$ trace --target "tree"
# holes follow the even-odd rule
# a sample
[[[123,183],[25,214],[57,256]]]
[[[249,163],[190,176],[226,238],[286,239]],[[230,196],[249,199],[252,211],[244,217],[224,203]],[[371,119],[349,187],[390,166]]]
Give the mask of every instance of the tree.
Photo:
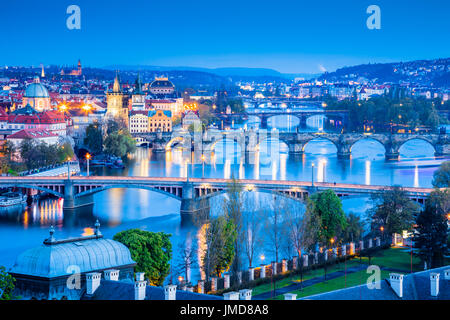
[[[279,208],[283,206],[275,196],[272,207],[270,208],[263,213],[267,217],[265,223],[265,230],[266,238],[270,246],[271,250],[275,257],[275,261],[278,262],[280,250],[283,245],[285,239],[284,235],[285,227],[282,214],[283,214]]]
[[[11,275],[7,273],[5,267],[1,266],[0,267],[0,300],[11,300],[16,298],[13,294],[14,288],[15,288],[14,284],[15,280]]]
[[[100,154],[103,150],[103,139],[102,130],[101,126],[97,123],[94,123],[87,126],[84,140],[84,144],[88,147],[93,154]]]
[[[448,251],[447,243],[448,233],[447,217],[445,212],[439,207],[437,203],[429,203],[428,201],[423,211],[421,211],[416,220],[416,232],[414,235],[414,245],[418,250],[417,254],[425,264],[426,268],[434,268],[442,266],[444,262],[444,255],[446,255]]]
[[[400,233],[404,230],[411,230],[414,220],[414,216],[419,212],[419,207],[416,203],[409,199],[407,193],[400,187],[396,186],[390,189],[385,189],[382,193],[373,196],[374,207],[368,210],[368,214],[372,231],[377,232],[382,226],[388,235],[391,235],[395,233]]]
[[[450,161],[446,161],[441,164],[441,165],[438,170],[434,172],[433,179],[432,183],[434,187],[441,188],[446,188],[450,187]]]
[[[221,276],[223,272],[227,271],[232,264],[235,256],[235,250],[234,246],[236,239],[236,230],[233,222],[227,215],[223,215],[211,220],[209,224],[205,224],[203,227],[205,231],[204,244],[204,248],[202,252],[202,269],[206,277],[208,278],[212,275]]]
[[[192,268],[196,263],[196,247],[195,242],[192,241],[191,237],[187,237],[185,241],[180,242],[178,246],[178,256],[179,262],[177,267],[179,274],[183,274],[186,283],[190,283],[191,278],[190,273]]]
[[[247,257],[249,266],[253,266],[253,262],[254,256],[257,250],[262,244],[262,239],[260,235],[262,224],[262,211],[252,208],[252,205],[249,200],[245,207],[250,210],[243,215],[243,243],[245,253]]]
[[[111,155],[116,156],[121,158],[125,157],[129,153],[135,152],[136,145],[134,140],[128,132],[129,131],[123,132],[119,131],[117,132],[113,132],[108,135],[105,140],[105,153]]]
[[[127,125],[125,119],[121,117],[117,117],[115,118],[111,118],[107,120],[106,125],[106,135],[111,135],[109,134],[116,133],[122,131],[127,131]]]
[[[163,232],[159,232],[155,233],[138,229],[125,230],[114,235],[113,239],[122,243],[130,250],[132,259],[137,262],[135,270],[137,272],[145,272],[146,277],[149,279],[151,285],[161,286],[168,275],[170,270],[170,266],[169,262],[172,257],[172,246],[170,240],[171,235]]]
[[[347,226],[344,230],[343,235],[343,241],[346,242],[353,242],[357,239],[361,239],[362,237],[363,232],[364,228],[364,223],[359,216],[351,212],[346,218],[347,222]]]
[[[345,214],[342,208],[342,202],[332,189],[330,189],[323,192],[314,194],[310,197],[314,204],[314,212],[317,216],[320,222],[320,226],[317,239],[318,238],[320,243],[327,247],[331,240],[339,236],[346,227],[347,223]]]
[[[242,263],[243,245],[245,237],[245,231],[243,225],[243,191],[242,187],[232,175],[231,181],[228,185],[227,190],[226,197],[224,201],[223,210],[226,215],[232,222],[234,226],[236,234],[234,246],[235,253],[232,268],[232,272],[235,274],[240,271],[242,267]]]

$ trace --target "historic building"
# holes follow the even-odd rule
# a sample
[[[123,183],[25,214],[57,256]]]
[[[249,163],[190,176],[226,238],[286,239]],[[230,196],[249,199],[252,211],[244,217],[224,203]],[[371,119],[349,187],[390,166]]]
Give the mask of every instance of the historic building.
[[[124,280],[133,281],[136,262],[132,260],[130,252],[122,243],[109,239],[104,238],[99,229],[100,224],[96,221],[94,234],[90,236],[69,239],[57,240],[54,236],[54,228],[50,228],[50,237],[44,241],[42,245],[28,250],[18,256],[14,265],[9,273],[16,279],[15,288],[15,294],[25,299],[44,299],[48,300],[59,299],[79,300],[92,291],[93,284],[100,283],[101,273],[105,272],[117,280]],[[100,273],[100,278],[92,277],[92,273]],[[114,271],[112,274],[108,270]]]
[[[148,132],[149,124],[149,111],[143,110],[133,110],[130,112],[129,127],[129,132],[132,133],[144,133]]]
[[[172,116],[179,116],[183,110],[183,98],[179,96],[175,89],[175,85],[166,77],[156,77],[155,80],[148,85],[148,98],[149,98],[146,102],[149,106],[150,109],[169,111],[171,112]]]
[[[15,147],[19,147],[24,140],[32,140],[38,142],[43,142],[49,145],[57,144],[59,140],[59,136],[49,131],[41,129],[23,129],[8,136],[7,137],[7,141],[11,142]]]
[[[150,83],[149,90],[150,93],[154,95],[171,95],[175,93],[175,87],[173,83],[166,77],[156,77],[154,81]]]
[[[182,114],[182,125],[183,129],[187,130],[191,125],[198,126],[202,125],[201,124],[201,121],[199,117],[198,112],[193,110],[188,110]]]
[[[146,95],[143,91],[142,89],[142,85],[139,73],[137,78],[136,80],[135,89],[131,97],[131,110],[135,111],[136,110],[145,110],[145,103],[146,103],[145,99]]]
[[[48,90],[40,83],[40,79],[37,75],[34,79],[33,83],[29,84],[26,89],[23,98],[22,102],[22,106],[29,105],[39,111],[51,110],[50,97]]]
[[[129,96],[122,91],[118,76],[118,73],[115,78],[112,90],[107,92],[107,108],[106,117],[115,118],[123,118],[128,124],[128,106]]]
[[[170,111],[154,110],[153,111],[149,111],[148,118],[148,131],[151,132],[158,132],[156,131],[165,132],[171,132],[172,130],[172,115]]]
[[[69,71],[68,72],[63,70],[62,68],[60,74],[62,75],[77,76],[81,76],[82,74],[82,69],[81,60],[78,60],[77,68]]]
[[[176,285],[167,285],[163,287],[149,286],[144,273],[138,271],[134,278],[134,270],[136,263],[131,257],[129,249],[121,243],[110,239],[105,239],[100,231],[100,225],[97,220],[93,235],[75,238],[58,240],[54,236],[54,227],[50,227],[50,235],[41,246],[27,250],[18,256],[12,269],[8,272],[16,279],[14,294],[26,300],[32,299],[47,300],[201,300],[222,300],[223,297],[192,292],[194,287],[183,290],[178,290]]]
[[[29,129],[33,130],[36,129],[48,131],[58,136],[66,136],[67,123],[64,114],[56,111],[49,111],[39,112],[28,104],[24,107],[11,112],[6,119],[4,113],[0,119],[0,129],[7,130],[11,133],[14,133],[24,129]]]

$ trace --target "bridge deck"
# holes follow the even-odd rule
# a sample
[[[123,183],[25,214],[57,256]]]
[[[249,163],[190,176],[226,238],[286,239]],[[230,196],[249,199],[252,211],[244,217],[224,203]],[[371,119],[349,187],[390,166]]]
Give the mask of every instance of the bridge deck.
[[[129,177],[107,176],[92,176],[88,177],[80,176],[70,177],[75,185],[97,185],[106,184],[110,185],[137,184],[147,184],[180,185],[186,182],[186,178],[168,177]],[[242,185],[266,188],[282,189],[291,188],[309,188],[312,186],[311,182],[299,181],[269,180],[241,179],[236,181]],[[346,190],[355,193],[375,193],[387,188],[392,188],[389,186],[353,184],[318,182],[314,182],[314,186],[320,189],[332,189],[344,191]],[[0,186],[5,185],[36,184],[49,185],[63,185],[68,177],[52,177],[0,177]],[[230,179],[204,178],[189,178],[190,182],[197,186],[206,185],[211,185],[215,187],[225,187],[233,181]],[[405,187],[403,188],[407,193],[424,194],[428,194],[432,192],[433,188],[425,188]]]

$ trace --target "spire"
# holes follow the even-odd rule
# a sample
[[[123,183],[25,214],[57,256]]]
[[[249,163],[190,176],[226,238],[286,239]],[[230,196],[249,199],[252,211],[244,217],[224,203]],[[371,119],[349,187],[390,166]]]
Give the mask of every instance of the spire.
[[[139,71],[137,77],[135,84],[135,94],[142,94],[142,84],[140,76],[140,75]]]
[[[44,78],[45,77],[45,73],[43,63],[41,66],[41,78]]]
[[[121,92],[119,80],[118,73],[116,70],[116,76],[114,81],[113,90],[114,93],[119,93]]]

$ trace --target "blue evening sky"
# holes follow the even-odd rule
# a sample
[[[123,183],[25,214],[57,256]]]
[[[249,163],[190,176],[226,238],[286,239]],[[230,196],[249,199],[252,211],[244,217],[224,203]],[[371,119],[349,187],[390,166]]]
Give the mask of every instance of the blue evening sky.
[[[114,64],[213,67],[263,67],[291,73],[304,72],[314,73],[323,70],[333,70],[341,66],[372,62],[402,61],[446,57],[450,57],[450,0],[302,0],[193,0],[189,1],[171,0],[88,0],[2,0],[0,6],[0,65],[75,64],[80,57],[84,66],[100,67]],[[371,3],[381,7],[382,30],[368,30],[366,26],[366,9]],[[81,7],[81,30],[67,30],[66,25],[66,9],[71,3]]]

